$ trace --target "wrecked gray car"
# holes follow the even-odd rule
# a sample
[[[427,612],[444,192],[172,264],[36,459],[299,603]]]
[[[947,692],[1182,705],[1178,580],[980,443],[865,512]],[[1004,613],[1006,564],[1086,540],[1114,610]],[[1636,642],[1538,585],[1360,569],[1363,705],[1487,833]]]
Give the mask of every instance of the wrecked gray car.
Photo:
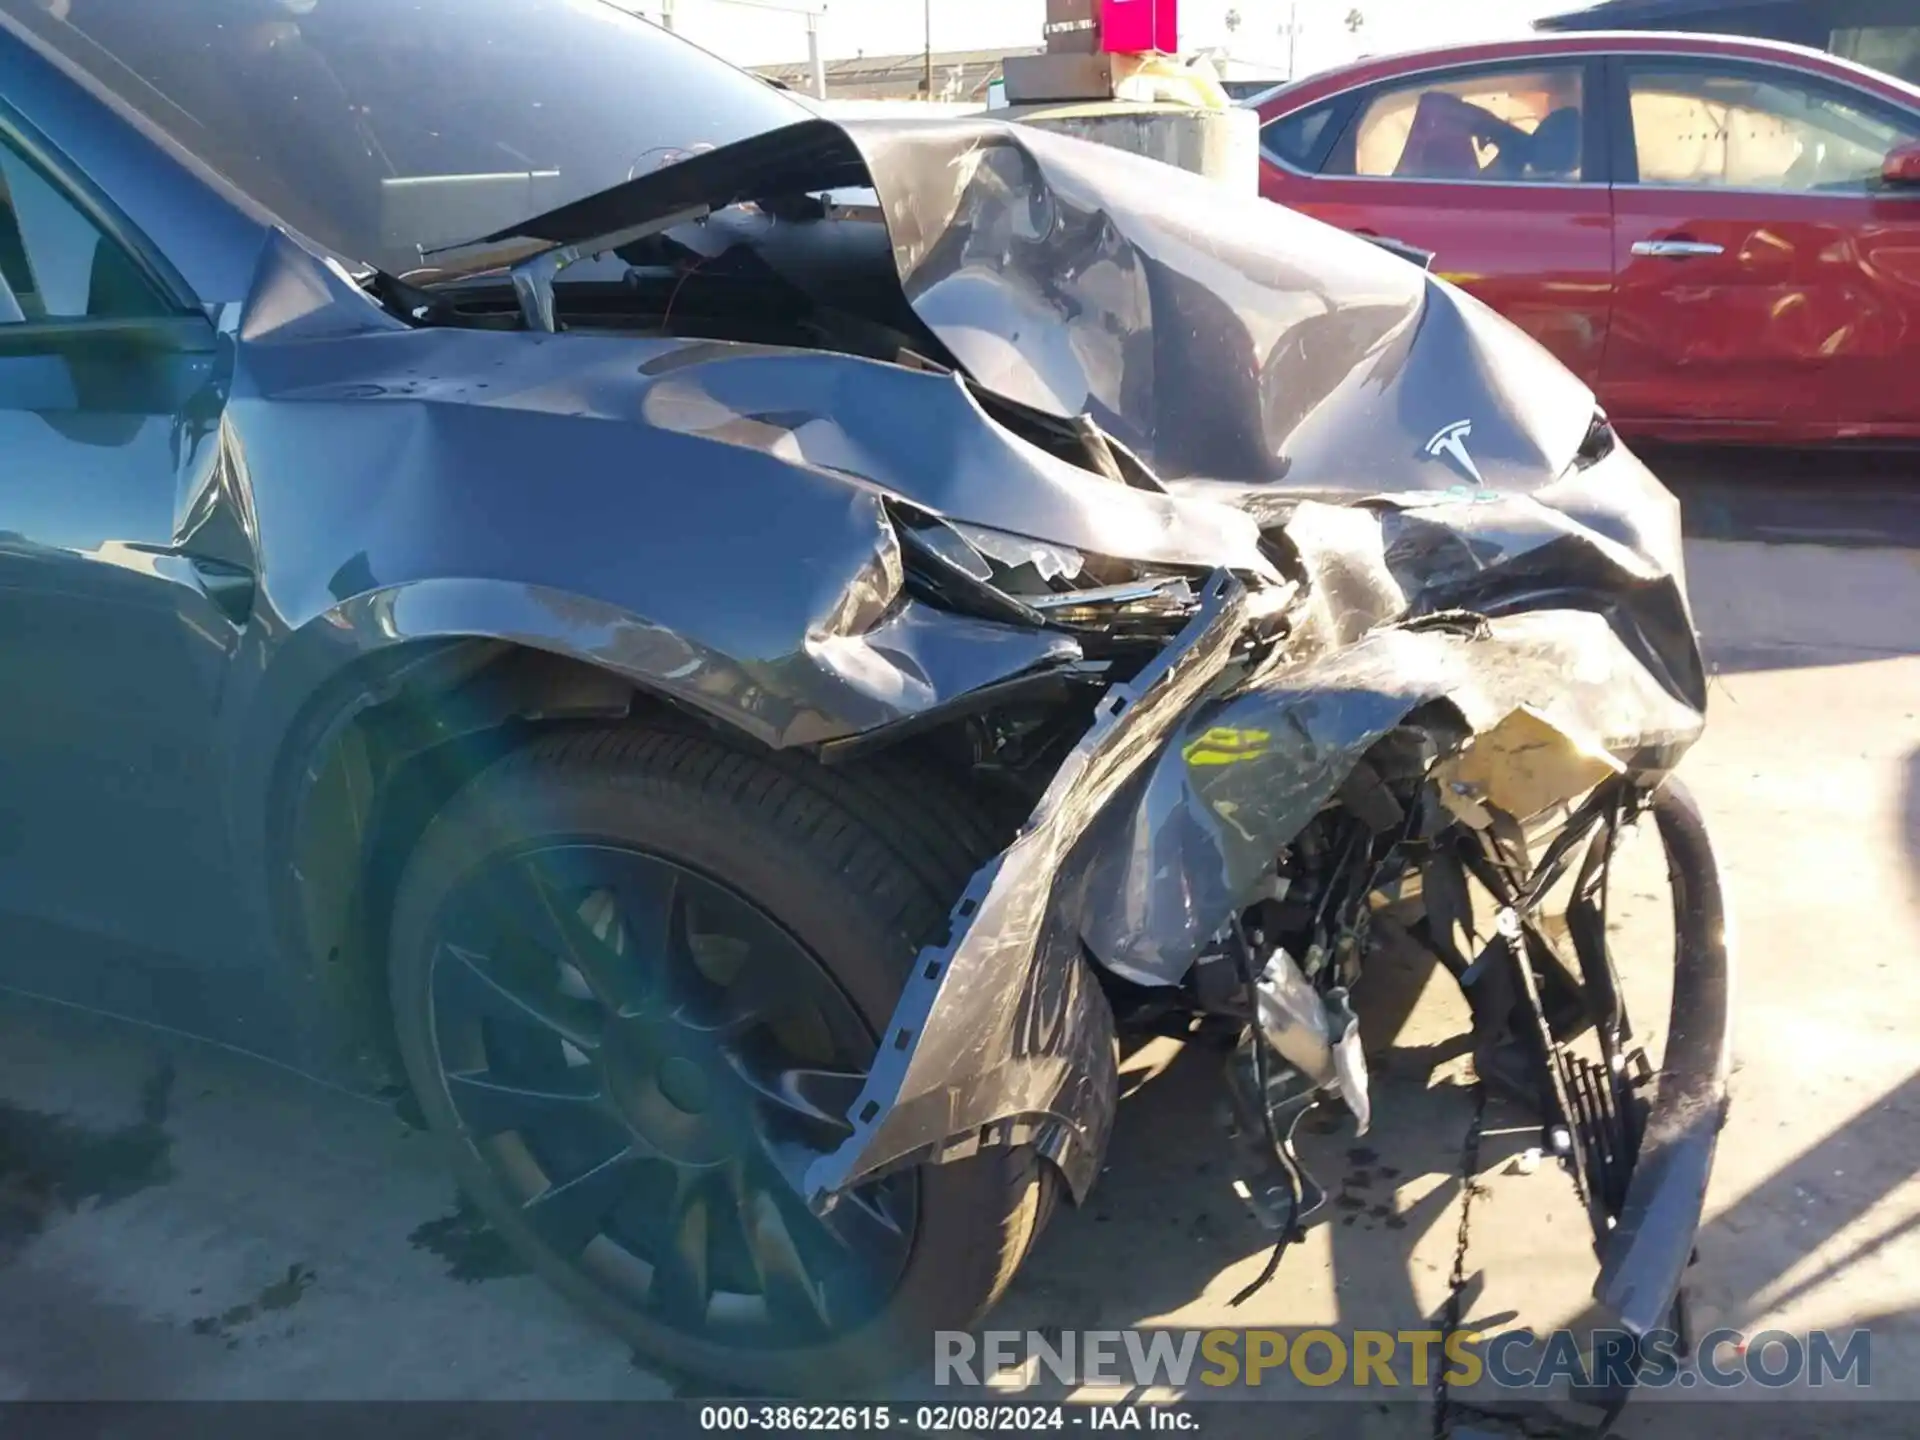
[[[1666,1321],[1691,1250],[1726,1092],[1728,961],[1713,853],[1673,770],[1702,731],[1707,683],[1686,599],[1676,506],[1568,373],[1505,321],[1401,257],[1149,161],[990,121],[835,125],[632,16],[579,2],[0,1],[0,338],[6,453],[49,481],[30,503],[0,491],[0,622],[40,704],[10,710],[0,793],[37,845],[9,859],[0,910],[39,939],[3,951],[8,985],[215,1038],[417,1106],[479,1208],[529,1262],[663,1365],[759,1390],[831,1386],[924,1357],[924,1332],[967,1325],[998,1297],[1058,1199],[1086,1199],[1115,1117],[1117,1036],[1168,1030],[1220,1048],[1253,1213],[1285,1247],[1325,1199],[1291,1145],[1300,1115],[1324,1105],[1366,1131],[1373,1103],[1353,1000],[1382,946],[1415,946],[1456,976],[1471,1006],[1478,1076],[1531,1106],[1592,1216],[1602,1301],[1636,1334]],[[1619,836],[1645,816],[1667,849],[1677,946],[1664,1057],[1640,1047],[1608,943],[1608,876]]]

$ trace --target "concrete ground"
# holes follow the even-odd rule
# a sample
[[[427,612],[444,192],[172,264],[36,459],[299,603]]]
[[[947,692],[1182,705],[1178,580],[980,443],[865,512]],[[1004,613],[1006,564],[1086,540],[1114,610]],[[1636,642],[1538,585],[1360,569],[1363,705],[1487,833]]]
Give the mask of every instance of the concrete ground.
[[[1683,456],[1656,458],[1690,503],[1692,594],[1718,672],[1708,736],[1682,770],[1709,815],[1731,891],[1739,951],[1735,1090],[1694,1273],[1695,1331],[1872,1327],[1874,1392],[1916,1400],[1920,1392],[1920,784],[1920,466]],[[390,1110],[171,1036],[12,999],[0,1004],[0,1398],[646,1398],[673,1392],[514,1264],[457,1200],[427,1146]],[[1269,1247],[1232,1192],[1208,1057],[1160,1044],[1134,1056],[1107,1171],[1088,1207],[1058,1216],[992,1325],[1008,1329],[1245,1326],[1422,1329],[1456,1299],[1462,1321],[1482,1329],[1583,1322],[1592,1270],[1582,1217],[1563,1176],[1514,1159],[1532,1140],[1498,1104],[1488,1107],[1473,1186],[1462,1189],[1462,1147],[1473,1117],[1458,998],[1428,973],[1376,976],[1364,1009],[1375,1067],[1375,1133],[1308,1135],[1307,1159],[1335,1194],[1331,1219],[1288,1256],[1275,1281],[1236,1310],[1228,1300],[1262,1268]],[[1628,882],[1628,946],[1658,947],[1664,878],[1646,864]],[[1433,1434],[1426,1400],[1356,1414],[1367,1434]],[[1908,1411],[1855,1407],[1850,1432],[1912,1433]],[[1450,1418],[1464,1426],[1492,1424],[1456,1400]],[[1659,995],[1641,996],[1641,1016],[1663,1015]]]

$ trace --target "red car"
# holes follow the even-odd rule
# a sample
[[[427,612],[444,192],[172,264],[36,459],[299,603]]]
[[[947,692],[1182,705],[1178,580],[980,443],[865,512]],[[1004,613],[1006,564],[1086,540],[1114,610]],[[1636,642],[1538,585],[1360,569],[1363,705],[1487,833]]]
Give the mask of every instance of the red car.
[[[1792,442],[1920,440],[1920,87],[1812,50],[1758,40],[1658,34],[1550,35],[1371,59],[1287,86],[1255,103],[1262,120],[1262,190],[1265,197],[1351,230],[1433,251],[1433,268],[1519,323],[1596,389],[1619,429],[1647,438]]]

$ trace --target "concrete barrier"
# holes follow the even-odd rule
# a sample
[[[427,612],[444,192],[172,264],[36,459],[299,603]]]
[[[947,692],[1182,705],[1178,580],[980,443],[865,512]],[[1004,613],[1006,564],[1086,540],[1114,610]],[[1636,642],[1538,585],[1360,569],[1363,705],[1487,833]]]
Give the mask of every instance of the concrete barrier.
[[[1259,120],[1257,114],[1249,109],[1202,110],[1184,106],[1110,101],[1012,107],[994,112],[996,117],[1055,130],[1161,161],[1207,177],[1246,194],[1258,193]]]

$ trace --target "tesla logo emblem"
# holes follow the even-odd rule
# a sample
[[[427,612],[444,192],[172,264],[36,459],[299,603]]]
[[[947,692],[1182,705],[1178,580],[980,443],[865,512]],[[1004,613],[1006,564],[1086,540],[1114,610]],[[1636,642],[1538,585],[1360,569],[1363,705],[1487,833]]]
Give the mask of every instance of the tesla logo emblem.
[[[1484,486],[1484,481],[1466,446],[1466,441],[1471,435],[1473,427],[1471,420],[1460,420],[1445,426],[1426,443],[1425,452],[1430,457],[1448,459],[1476,484]]]

